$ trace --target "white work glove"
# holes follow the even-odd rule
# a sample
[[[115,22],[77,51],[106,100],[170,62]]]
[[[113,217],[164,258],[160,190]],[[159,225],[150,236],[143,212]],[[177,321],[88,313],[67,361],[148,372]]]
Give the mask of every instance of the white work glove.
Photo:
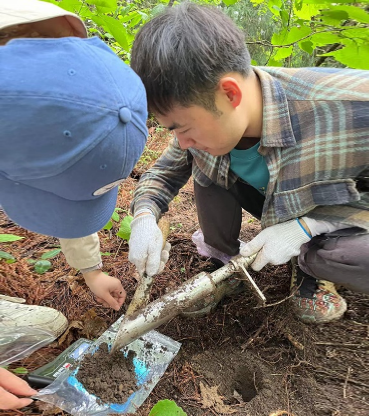
[[[329,233],[333,232],[337,230],[344,229],[352,227],[352,225],[349,225],[340,223],[317,220],[307,217],[302,217],[302,218],[306,224],[309,229],[312,236],[312,237],[325,233]]]
[[[171,246],[167,241],[163,249],[163,235],[156,222],[155,216],[151,214],[146,214],[136,217],[131,223],[131,235],[129,241],[129,253],[128,258],[136,267],[141,277],[145,271],[148,276],[152,276],[162,271],[169,257],[169,253]]]
[[[253,270],[260,271],[266,264],[279,265],[288,262],[291,258],[300,254],[300,249],[303,244],[308,242],[311,238],[303,229],[296,219],[271,226],[261,231],[253,240],[241,247],[240,252],[241,255],[247,257],[257,253],[259,253],[251,266]]]

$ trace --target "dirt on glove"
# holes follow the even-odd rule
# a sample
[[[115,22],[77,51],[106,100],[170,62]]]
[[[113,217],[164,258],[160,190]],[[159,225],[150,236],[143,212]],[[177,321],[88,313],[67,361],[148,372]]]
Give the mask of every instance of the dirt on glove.
[[[126,358],[121,351],[117,351],[110,355],[107,343],[102,343],[94,354],[86,354],[81,362],[79,370],[76,375],[77,379],[82,383],[86,390],[99,398],[101,403],[110,404],[110,403],[121,404],[125,403],[131,394],[136,390],[137,386],[133,361],[136,355],[133,351],[130,350]]]

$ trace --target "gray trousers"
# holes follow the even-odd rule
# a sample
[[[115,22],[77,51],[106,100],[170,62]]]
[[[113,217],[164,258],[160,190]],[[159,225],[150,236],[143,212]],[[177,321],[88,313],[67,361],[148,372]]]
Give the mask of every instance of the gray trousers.
[[[314,237],[310,242],[302,246],[301,253],[299,257],[299,264],[302,270],[311,276],[345,286],[354,291],[369,293],[369,234],[360,228],[349,228]],[[205,243],[229,255],[236,255],[239,251],[239,236],[242,219],[242,208],[258,219],[261,218],[264,196],[251,186],[239,179],[231,189],[227,190],[214,184],[207,187],[202,187],[195,181],[194,187],[199,223],[204,236]]]

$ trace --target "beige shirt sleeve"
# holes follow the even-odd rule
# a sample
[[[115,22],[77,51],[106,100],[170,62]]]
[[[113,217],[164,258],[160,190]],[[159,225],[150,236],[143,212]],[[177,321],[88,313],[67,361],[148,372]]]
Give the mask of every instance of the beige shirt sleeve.
[[[95,266],[101,262],[100,248],[100,244],[98,234],[94,232],[94,234],[84,237],[72,239],[59,239],[60,241],[62,251],[64,254],[69,265],[72,267],[80,270]]]

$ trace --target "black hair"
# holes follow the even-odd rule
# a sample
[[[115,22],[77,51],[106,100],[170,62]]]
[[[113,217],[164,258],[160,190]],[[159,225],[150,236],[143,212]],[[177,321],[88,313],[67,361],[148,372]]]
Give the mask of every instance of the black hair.
[[[234,22],[218,8],[186,2],[172,7],[167,7],[165,11],[144,25],[137,35],[133,45],[131,57],[131,66],[142,80],[147,92],[149,110],[163,115],[170,111],[176,104],[186,107],[193,105],[199,105],[210,111],[217,112],[215,104],[215,92],[221,77],[230,72],[237,72],[247,77],[251,70],[250,57],[242,31],[238,29]]]

